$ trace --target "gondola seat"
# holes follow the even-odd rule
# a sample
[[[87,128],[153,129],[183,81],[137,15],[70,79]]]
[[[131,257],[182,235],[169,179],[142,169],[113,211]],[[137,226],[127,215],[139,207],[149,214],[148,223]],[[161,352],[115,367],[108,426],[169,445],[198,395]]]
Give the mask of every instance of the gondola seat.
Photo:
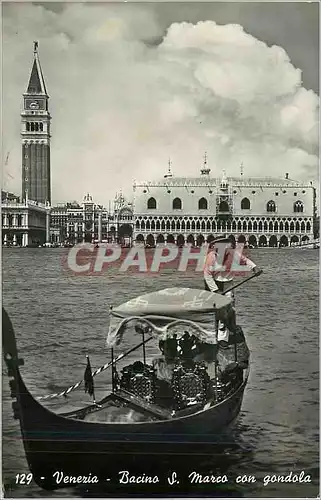
[[[192,361],[187,362],[181,362],[176,365],[174,369],[172,384],[174,396],[175,410],[181,410],[191,405],[200,404],[205,404],[207,399],[210,385],[210,380],[204,365],[200,363],[195,363]]]
[[[155,371],[152,366],[145,365],[139,361],[125,367],[122,371],[122,374],[120,382],[120,388],[125,390],[130,393],[143,399],[150,403],[153,403],[155,399],[156,384],[156,380]]]

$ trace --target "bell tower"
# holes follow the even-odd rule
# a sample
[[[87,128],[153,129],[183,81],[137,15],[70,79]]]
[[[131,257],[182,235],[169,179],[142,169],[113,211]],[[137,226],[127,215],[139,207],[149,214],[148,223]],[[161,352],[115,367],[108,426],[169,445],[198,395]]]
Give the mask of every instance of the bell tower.
[[[22,198],[44,203],[51,203],[51,182],[50,159],[50,123],[51,117],[48,108],[49,97],[47,93],[38,55],[38,42],[34,42],[33,63],[28,85],[26,93],[23,94],[23,109],[21,115],[22,164]]]

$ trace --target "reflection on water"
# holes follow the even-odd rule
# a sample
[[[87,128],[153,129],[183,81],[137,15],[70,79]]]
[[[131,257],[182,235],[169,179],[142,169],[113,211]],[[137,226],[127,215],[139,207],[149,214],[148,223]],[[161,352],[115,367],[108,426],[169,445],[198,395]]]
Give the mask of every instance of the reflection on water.
[[[158,460],[152,472],[163,473],[160,494],[167,485],[168,466],[174,467],[181,474],[180,493],[186,495],[192,491],[212,496],[261,497],[316,497],[318,493],[319,473],[319,418],[318,414],[319,396],[319,353],[318,253],[312,250],[288,250],[261,249],[252,251],[250,256],[265,273],[237,290],[236,299],[238,322],[243,328],[251,353],[251,369],[249,382],[245,391],[241,414],[233,430],[221,436],[222,442],[214,445],[212,454],[195,458],[191,448],[189,456]],[[22,371],[25,382],[35,396],[61,391],[82,379],[86,363],[85,355],[89,354],[93,370],[109,361],[110,354],[105,348],[109,305],[116,305],[137,295],[173,286],[203,287],[202,276],[191,269],[186,273],[179,273],[172,270],[147,278],[143,275],[127,274],[92,276],[67,276],[60,267],[62,249],[3,249],[3,301],[13,322],[21,355],[26,360]],[[18,422],[13,420],[7,374],[3,368],[3,474],[7,497],[28,497],[111,496],[111,485],[103,493],[85,488],[59,490],[53,493],[42,491],[33,483],[29,486],[16,486],[15,474],[28,471],[21,440]],[[82,388],[63,400],[55,400],[44,403],[53,411],[69,411],[86,405],[90,399]],[[227,474],[228,484],[189,485],[186,477],[193,469],[205,474]],[[274,483],[264,487],[264,476],[271,474],[284,475],[290,472],[311,474],[312,483]],[[96,399],[103,397],[110,389],[110,370],[94,378]],[[116,355],[132,347],[137,339],[127,336]],[[238,475],[254,475],[257,480],[252,483],[235,483]],[[152,457],[148,457],[136,468],[144,472],[150,471]],[[148,362],[157,353],[155,345],[146,345]],[[123,362],[132,363],[138,354],[134,353]],[[116,485],[119,493],[124,495],[124,486]],[[124,419],[136,418],[129,412]],[[172,489],[172,495],[180,491]]]

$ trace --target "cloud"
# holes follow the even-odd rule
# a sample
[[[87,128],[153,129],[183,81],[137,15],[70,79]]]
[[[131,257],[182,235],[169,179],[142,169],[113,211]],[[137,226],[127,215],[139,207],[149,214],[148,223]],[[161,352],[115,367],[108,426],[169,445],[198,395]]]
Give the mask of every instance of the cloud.
[[[205,149],[214,175],[220,175],[223,168],[230,175],[238,175],[241,161],[244,165],[244,174],[257,176],[290,174],[291,178],[316,178],[318,165],[318,95],[302,87],[300,70],[294,67],[282,47],[268,46],[235,24],[219,25],[212,21],[189,23],[173,23],[164,33],[153,10],[142,5],[118,4],[69,4],[61,11],[53,12],[41,6],[6,3],[3,10],[3,76],[4,80],[3,135],[4,154],[10,150],[10,159],[7,168],[14,179],[7,179],[9,188],[19,192],[21,183],[20,120],[21,94],[25,91],[32,62],[32,41],[37,38],[40,43],[40,56],[49,94],[52,117],[52,172],[53,200],[60,201],[81,198],[85,192],[90,191],[97,201],[106,204],[120,187],[130,193],[133,179],[148,180],[162,176],[166,170],[168,157],[172,158],[174,175],[198,175]]]

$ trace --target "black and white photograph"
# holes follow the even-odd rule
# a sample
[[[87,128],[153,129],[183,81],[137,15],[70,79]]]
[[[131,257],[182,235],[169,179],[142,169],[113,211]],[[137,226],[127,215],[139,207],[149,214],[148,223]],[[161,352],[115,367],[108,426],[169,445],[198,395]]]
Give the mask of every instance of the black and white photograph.
[[[2,227],[2,472],[1,497],[6,498],[185,498],[319,498],[319,213],[319,2],[195,2],[128,2],[27,2],[2,1]]]

